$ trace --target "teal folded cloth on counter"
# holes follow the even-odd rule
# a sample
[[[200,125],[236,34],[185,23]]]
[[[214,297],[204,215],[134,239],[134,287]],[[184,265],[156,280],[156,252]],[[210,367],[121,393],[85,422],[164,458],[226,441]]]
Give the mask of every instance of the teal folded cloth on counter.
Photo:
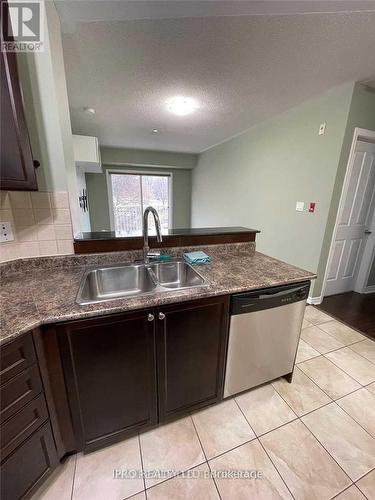
[[[201,251],[196,251],[194,252],[188,252],[183,254],[183,257],[188,263],[193,265],[208,264],[211,262],[211,258],[205,252]]]

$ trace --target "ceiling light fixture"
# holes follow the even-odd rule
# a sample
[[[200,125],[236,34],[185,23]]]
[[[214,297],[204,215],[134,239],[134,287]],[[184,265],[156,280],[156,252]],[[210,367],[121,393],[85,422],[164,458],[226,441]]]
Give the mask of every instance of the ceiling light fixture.
[[[157,129],[152,129],[152,133],[154,134],[158,134],[159,132],[159,130]]]
[[[184,116],[189,114],[196,110],[198,106],[195,100],[189,97],[179,96],[171,98],[166,101],[167,108],[170,112],[175,114],[179,116]]]

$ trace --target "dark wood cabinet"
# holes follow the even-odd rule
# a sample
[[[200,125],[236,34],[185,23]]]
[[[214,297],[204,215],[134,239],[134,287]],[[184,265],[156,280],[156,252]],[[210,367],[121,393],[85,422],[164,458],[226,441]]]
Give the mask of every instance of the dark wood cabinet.
[[[1,448],[1,499],[18,500],[22,498],[27,498],[36,490],[57,464],[58,460],[54,438],[50,424],[50,415],[39,370],[32,333],[29,333],[1,347],[0,352],[1,377],[0,384],[1,420],[0,444]]]
[[[184,415],[195,409],[219,401],[222,397],[225,353],[227,341],[228,297],[216,297],[167,306],[161,308],[66,323],[56,327],[59,341],[63,367],[77,450],[89,451],[117,441],[162,422]]]
[[[121,439],[156,423],[157,419],[156,363],[155,354],[155,321],[149,321],[148,312],[141,311],[96,319],[68,323],[58,328],[58,332],[61,351],[77,449],[91,450]]]
[[[2,51],[0,63],[1,67],[1,141],[0,188],[3,190],[37,190],[37,183],[35,169],[25,117],[22,96],[17,68],[16,53]],[[1,29],[1,42],[3,39],[2,27]]]
[[[169,305],[158,308],[63,323],[27,334],[2,347],[0,357],[2,430],[1,435],[1,498],[15,500],[29,497],[51,472],[66,453],[83,450],[90,451],[113,443],[163,422],[177,418],[201,407],[218,402],[222,399],[229,313],[229,297],[222,296]]]
[[[160,308],[156,313],[157,331],[158,376],[159,406],[159,420],[164,421],[180,416],[203,406],[217,402],[222,398],[222,391],[224,376],[224,368],[227,337],[229,298],[224,296],[172,305]]]
[[[32,493],[40,486],[56,466],[58,462],[55,446],[51,429],[48,422],[38,430],[9,456],[1,465],[1,500],[18,500],[24,498],[29,498]]]

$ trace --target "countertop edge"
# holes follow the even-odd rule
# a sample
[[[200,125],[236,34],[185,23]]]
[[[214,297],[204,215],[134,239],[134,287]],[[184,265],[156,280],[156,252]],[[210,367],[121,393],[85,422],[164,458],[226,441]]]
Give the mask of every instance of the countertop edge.
[[[192,290],[197,293],[187,294],[181,292],[175,296],[176,292],[164,292],[153,297],[148,295],[150,304],[146,306],[129,305],[113,306],[107,310],[103,309],[94,311],[84,310],[84,305],[82,311],[76,314],[68,313],[65,315],[40,317],[19,329],[4,336],[0,340],[0,347],[31,331],[41,326],[46,325],[71,321],[75,321],[97,317],[106,316],[150,308],[159,307],[163,305],[202,299],[212,297],[223,295],[230,295],[258,289],[292,283],[296,283],[316,279],[316,274],[306,271],[306,275],[300,276],[296,278],[280,280],[272,283],[267,282],[263,285],[249,286],[244,287],[222,288],[210,289],[213,285],[208,284],[206,289],[203,288]],[[40,316],[37,305],[33,296],[34,305],[37,312]],[[108,303],[115,303],[117,299],[108,301]],[[290,266],[302,271],[304,271],[294,266]]]

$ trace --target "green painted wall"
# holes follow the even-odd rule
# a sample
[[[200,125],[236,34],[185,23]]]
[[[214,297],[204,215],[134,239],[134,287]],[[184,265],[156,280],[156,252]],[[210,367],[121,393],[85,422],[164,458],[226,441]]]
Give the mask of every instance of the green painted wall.
[[[240,135],[199,155],[197,167],[193,170],[192,189],[192,227],[238,225],[261,229],[261,234],[257,236],[257,250],[312,271],[317,271],[343,142],[346,131],[346,125],[352,98],[354,84],[345,84],[331,90],[251,129]],[[296,201],[317,202],[316,213],[299,212],[295,210]],[[318,136],[319,125],[323,122],[327,123],[325,135]]]
[[[197,162],[198,156],[199,155],[187,153],[179,153],[164,151],[131,149],[121,148],[101,147],[101,155],[103,164],[108,165],[116,165],[157,166],[188,169],[194,168]]]
[[[86,174],[86,182],[90,208],[90,213],[91,231],[110,230],[110,226],[108,196],[106,176],[105,169],[124,169],[132,171],[162,172],[173,172],[173,224],[175,228],[190,227],[190,222],[191,184],[191,170],[180,168],[176,169],[168,167],[164,169],[152,167],[132,167],[124,165],[119,166],[109,165],[103,165],[104,174]]]
[[[328,256],[341,194],[355,127],[367,129],[375,131],[375,91],[360,84],[356,84],[353,93],[343,142],[332,196],[326,228],[323,240],[322,248],[318,268],[318,277],[314,286],[314,296],[319,297],[321,293]]]

